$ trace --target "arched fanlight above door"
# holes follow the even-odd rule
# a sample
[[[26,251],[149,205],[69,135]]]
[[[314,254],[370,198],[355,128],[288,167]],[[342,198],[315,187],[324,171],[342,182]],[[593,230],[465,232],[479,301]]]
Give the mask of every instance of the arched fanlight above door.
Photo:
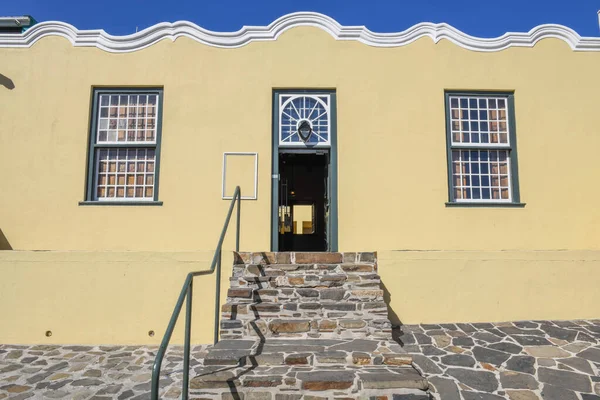
[[[330,95],[326,94],[283,94],[279,96],[279,146],[304,147],[330,147]]]

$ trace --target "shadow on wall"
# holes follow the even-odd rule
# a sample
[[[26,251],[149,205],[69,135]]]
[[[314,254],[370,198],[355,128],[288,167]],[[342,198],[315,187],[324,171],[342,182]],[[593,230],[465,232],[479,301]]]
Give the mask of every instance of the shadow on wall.
[[[0,84],[10,90],[13,90],[15,87],[14,82],[9,78],[2,74],[0,74]]]
[[[2,230],[0,228],[0,251],[3,250],[12,250],[12,247],[5,236]]]
[[[396,312],[392,309],[391,304],[391,294],[390,292],[383,282],[381,282],[381,287],[384,293],[383,292],[384,301],[387,306],[388,312],[388,318],[392,325],[392,339],[398,343],[402,346],[404,346],[404,343],[401,339],[404,333],[402,329],[403,324]]]
[[[383,290],[384,302],[386,303],[388,310],[388,318],[394,327],[395,326],[400,326],[403,324],[402,323],[399,317],[393,309],[392,310],[391,303],[391,294],[386,286],[382,281],[381,283],[381,287]]]

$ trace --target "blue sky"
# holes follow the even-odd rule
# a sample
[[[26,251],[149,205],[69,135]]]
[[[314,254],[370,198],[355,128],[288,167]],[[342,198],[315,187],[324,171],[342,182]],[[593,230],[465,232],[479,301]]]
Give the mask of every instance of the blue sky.
[[[16,0],[1,0],[0,15],[31,15],[39,21],[58,20],[70,23],[81,29],[103,29],[109,33],[119,35],[128,34],[162,21],[188,20],[208,29],[220,31],[236,31],[244,25],[265,25],[282,15],[296,11],[316,11],[329,15],[344,25],[365,25],[374,32],[394,32],[403,30],[419,22],[447,22],[469,34],[484,37],[498,36],[508,31],[526,31],[542,23],[558,23],[571,27],[583,36],[600,36],[597,13],[600,8],[600,0],[369,0],[305,0],[301,1],[285,0],[188,0]]]

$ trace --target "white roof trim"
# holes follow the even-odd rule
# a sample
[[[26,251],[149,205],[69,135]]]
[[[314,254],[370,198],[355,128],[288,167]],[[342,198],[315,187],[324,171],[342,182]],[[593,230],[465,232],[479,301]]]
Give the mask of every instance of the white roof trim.
[[[375,33],[362,26],[343,26],[328,16],[314,12],[297,12],[282,16],[267,26],[246,26],[236,32],[213,32],[187,21],[157,24],[134,34],[122,36],[113,36],[101,30],[79,30],[68,23],[52,21],[39,23],[21,34],[0,34],[0,48],[27,48],[42,38],[48,36],[60,36],[66,38],[76,47],[95,47],[109,52],[118,53],[131,52],[145,48],[163,39],[169,39],[173,41],[179,37],[186,37],[207,45],[222,48],[237,48],[256,41],[269,41],[276,40],[280,34],[294,27],[303,26],[310,26],[322,29],[338,40],[353,40],[375,47],[398,47],[407,45],[423,37],[429,37],[436,43],[443,39],[449,40],[459,46],[472,51],[490,52],[499,51],[512,47],[532,47],[540,40],[546,38],[555,38],[563,40],[575,51],[600,51],[600,37],[582,37],[573,30],[562,25],[548,24],[538,26],[526,33],[508,33],[496,38],[479,38],[468,35],[445,23],[420,23],[404,31],[396,33]]]

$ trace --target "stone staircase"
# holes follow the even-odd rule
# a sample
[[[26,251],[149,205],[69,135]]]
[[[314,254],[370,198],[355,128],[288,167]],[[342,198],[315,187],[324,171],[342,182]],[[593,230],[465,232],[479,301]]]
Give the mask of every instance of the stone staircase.
[[[270,399],[274,400],[327,399],[403,399],[420,400],[429,399],[427,382],[412,365],[412,358],[393,340],[377,269],[376,253],[236,253],[227,301],[222,307],[221,341],[209,349],[202,364],[194,368],[196,375],[190,382],[191,399]]]

